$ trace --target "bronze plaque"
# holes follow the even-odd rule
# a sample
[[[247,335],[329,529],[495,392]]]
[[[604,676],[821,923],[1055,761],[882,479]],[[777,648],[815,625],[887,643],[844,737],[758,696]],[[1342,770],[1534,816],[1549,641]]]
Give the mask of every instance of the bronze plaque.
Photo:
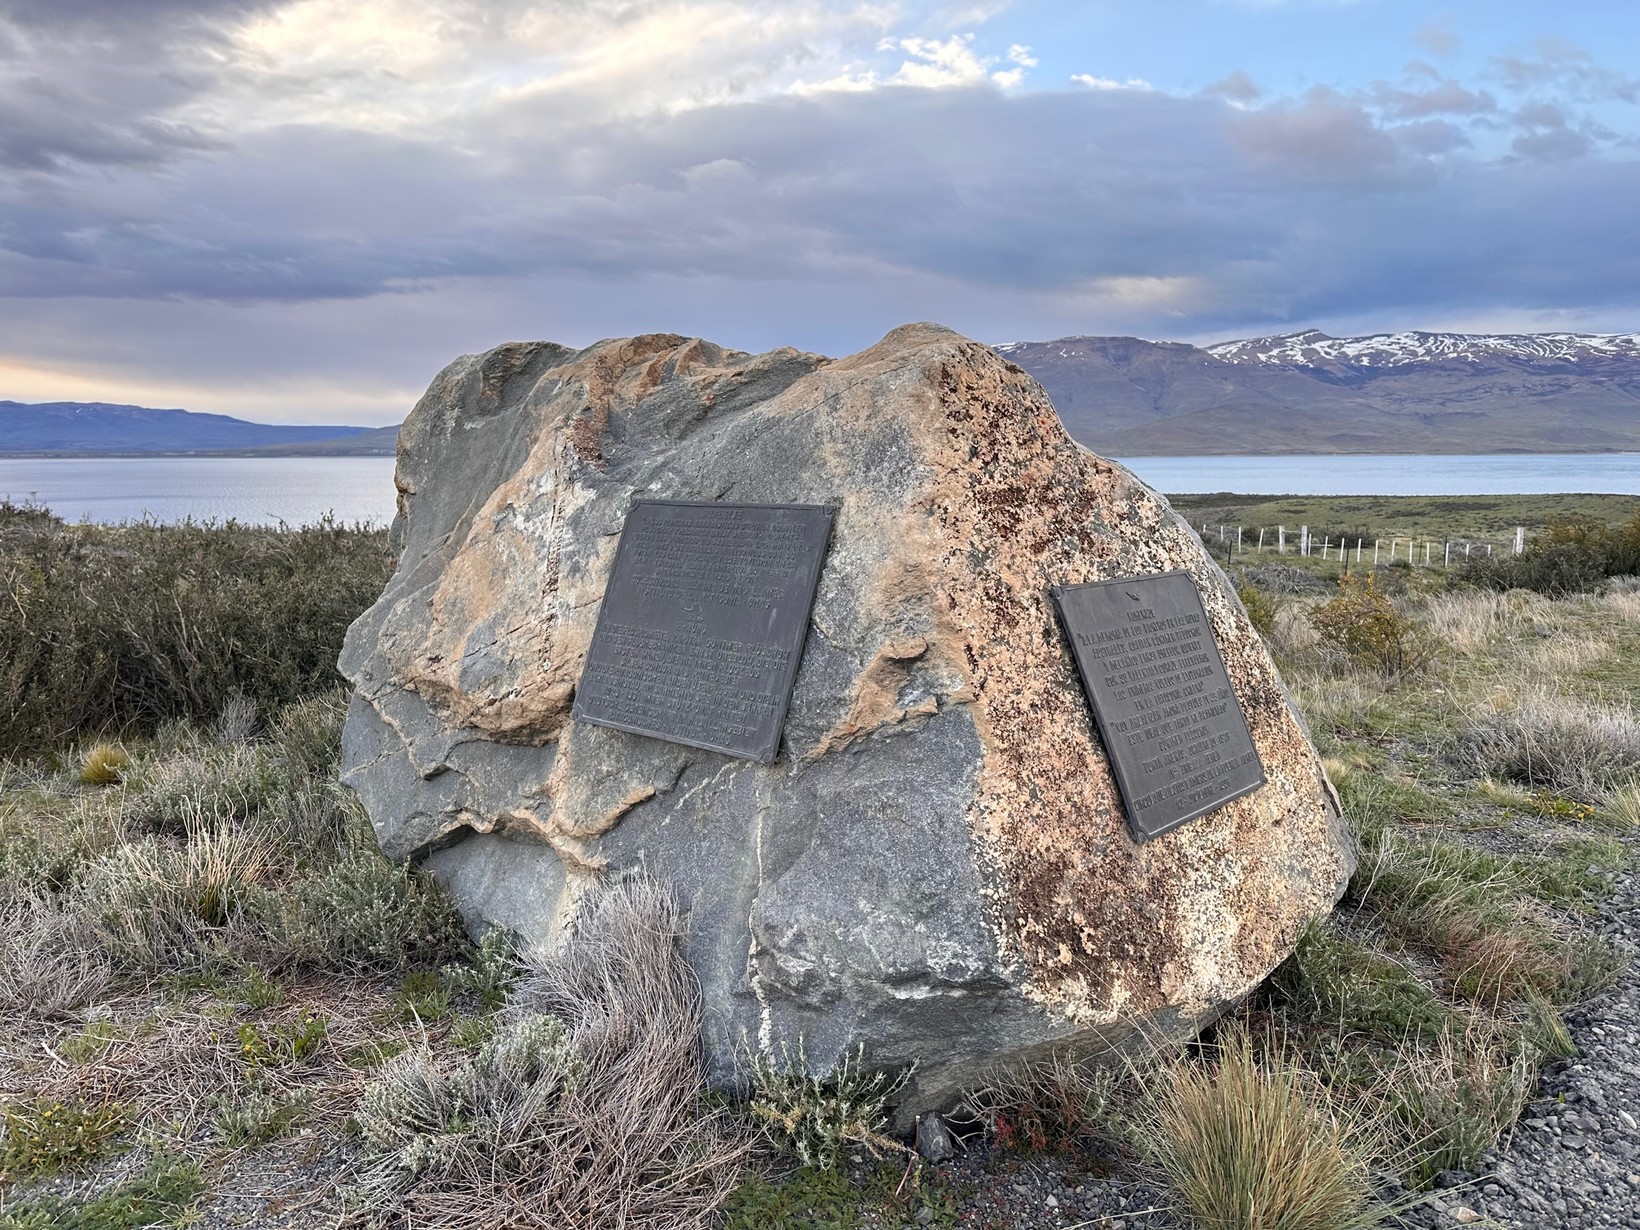
[[[802,651],[834,510],[826,506],[639,500],[627,516],[574,703],[573,719],[768,763],[774,760]]]
[[[1193,580],[1185,571],[1058,587],[1052,591],[1136,840],[1150,839],[1257,789],[1266,779]]]

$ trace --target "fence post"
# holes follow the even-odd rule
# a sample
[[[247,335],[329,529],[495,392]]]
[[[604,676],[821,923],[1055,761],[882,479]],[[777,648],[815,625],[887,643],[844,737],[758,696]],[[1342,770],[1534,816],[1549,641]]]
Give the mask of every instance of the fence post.
[[[1514,550],[1514,554],[1518,555],[1524,552],[1524,527],[1518,525],[1515,530]]]
[[[1235,547],[1238,554],[1244,554],[1243,541],[1243,527],[1238,524]]]
[[[1445,550],[1443,562],[1443,566],[1450,567],[1451,546],[1451,542],[1447,541],[1445,545]]]
[[[1278,527],[1278,554],[1285,555],[1285,536],[1286,532],[1284,524]]]
[[[1464,545],[1464,558],[1469,560],[1472,543],[1466,541]]]
[[[1358,539],[1356,555],[1356,561],[1358,565],[1362,559],[1363,539],[1358,536]]]
[[[1307,525],[1301,525],[1300,530],[1300,554],[1305,557],[1308,557],[1310,553],[1310,546],[1309,533]]]
[[[1426,539],[1425,544],[1425,558],[1424,562],[1426,567],[1430,564],[1430,553],[1431,545]]]
[[[1489,559],[1492,555],[1492,544],[1486,544],[1487,550],[1487,555]]]
[[[1264,548],[1264,540],[1266,531],[1265,527],[1260,527],[1257,548],[1257,552],[1261,555]]]
[[[1379,554],[1381,543],[1381,539],[1375,539],[1374,557],[1373,561],[1375,568],[1378,564],[1379,560]]]

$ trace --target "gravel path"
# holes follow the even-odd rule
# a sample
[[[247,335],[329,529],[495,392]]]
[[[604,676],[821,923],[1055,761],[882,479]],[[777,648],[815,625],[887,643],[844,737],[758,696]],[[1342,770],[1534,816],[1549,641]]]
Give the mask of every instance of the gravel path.
[[[1637,960],[1610,987],[1568,1014],[1568,1024],[1582,1056],[1545,1072],[1541,1096],[1530,1103],[1507,1149],[1465,1188],[1439,1198],[1424,1217],[1407,1223],[1441,1228],[1465,1223],[1468,1212],[1512,1230],[1594,1230],[1614,1227],[1640,1229],[1640,964]],[[1602,914],[1600,928],[1633,951],[1640,950],[1640,871],[1631,868],[1619,881]]]

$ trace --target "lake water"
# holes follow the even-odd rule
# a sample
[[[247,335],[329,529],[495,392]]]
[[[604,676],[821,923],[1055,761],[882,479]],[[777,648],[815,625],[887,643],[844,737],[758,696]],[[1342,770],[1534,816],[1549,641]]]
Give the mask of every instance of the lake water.
[[[69,521],[119,522],[148,516],[160,521],[237,519],[241,522],[307,524],[328,513],[345,522],[388,523],[394,513],[393,458],[168,458],[0,459],[0,497],[40,502]],[[1180,494],[1215,492],[1323,495],[1434,495],[1592,493],[1640,494],[1640,454],[1417,456],[1143,457],[1121,459],[1141,478],[1163,492]]]
[[[1140,457],[1119,459],[1142,479],[1165,494],[1191,494],[1219,492],[1306,495],[1399,495],[1422,496],[1585,493],[1640,494],[1640,454],[1607,454],[1386,456]]]
[[[150,517],[162,522],[233,519],[253,524],[310,524],[328,513],[345,523],[366,522],[385,526],[394,515],[393,457],[302,457],[242,458],[165,457],[159,458],[0,459],[0,494],[14,502],[33,499],[70,521],[116,522]]]

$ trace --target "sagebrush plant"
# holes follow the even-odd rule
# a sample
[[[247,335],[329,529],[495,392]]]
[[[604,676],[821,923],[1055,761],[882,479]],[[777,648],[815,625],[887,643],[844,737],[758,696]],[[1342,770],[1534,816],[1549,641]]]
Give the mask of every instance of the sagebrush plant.
[[[1205,1230],[1345,1230],[1377,1224],[1384,1210],[1374,1207],[1373,1171],[1386,1146],[1382,1122],[1361,1103],[1337,1100],[1293,1058],[1275,1049],[1259,1059],[1244,1028],[1221,1028],[1212,1060],[1182,1058],[1159,1065],[1138,1108],[1139,1138],[1146,1143],[1146,1164],[1155,1180],[1176,1194],[1195,1225]]]
[[[736,1184],[751,1141],[725,1109],[709,1100],[700,1050],[701,1011],[697,984],[680,951],[681,927],[676,906],[664,888],[644,878],[600,884],[584,900],[571,934],[553,953],[533,953],[476,1053],[443,1058],[427,1043],[390,1058],[354,1113],[365,1143],[366,1165],[354,1196],[360,1213],[381,1222],[462,1228],[575,1226],[587,1230],[703,1230],[714,1223],[714,1211]]]
[[[879,1157],[905,1149],[886,1134],[889,1103],[911,1077],[909,1069],[893,1074],[866,1067],[862,1049],[842,1053],[829,1072],[820,1075],[812,1070],[801,1039],[796,1047],[782,1045],[776,1054],[752,1053],[748,1113],[777,1148],[797,1158],[805,1166],[825,1169],[837,1166],[852,1145]]]
[[[211,1126],[221,1141],[231,1148],[254,1147],[289,1134],[295,1130],[311,1102],[311,1098],[300,1092],[277,1093],[252,1087],[237,1095],[224,1095],[212,1101]]]

